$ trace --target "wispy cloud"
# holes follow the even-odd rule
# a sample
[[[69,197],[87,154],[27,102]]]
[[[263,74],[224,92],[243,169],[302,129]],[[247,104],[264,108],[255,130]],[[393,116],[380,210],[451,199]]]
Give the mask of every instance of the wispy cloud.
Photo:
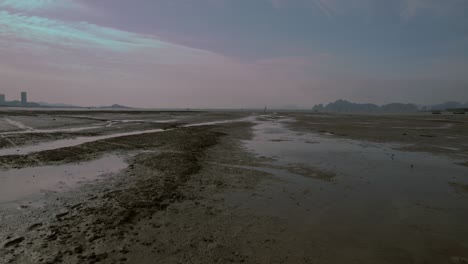
[[[144,36],[110,28],[102,27],[92,24],[84,22],[67,22],[36,16],[29,16],[17,13],[12,13],[5,11],[0,11],[0,37],[18,41],[31,41],[40,44],[47,44],[81,48],[89,47],[124,51],[143,47],[161,47],[167,44]]]
[[[218,93],[228,95],[223,97],[231,99],[234,93],[240,101],[254,87],[264,87],[271,84],[269,78],[259,78],[257,69],[245,65],[233,59],[208,51],[196,49],[161,40],[157,36],[136,33],[86,22],[75,22],[55,18],[35,11],[55,8],[52,2],[39,5],[36,1],[29,6],[13,6],[14,2],[1,1],[3,5],[9,4],[7,9],[0,10],[0,75],[3,86],[9,87],[11,93],[16,89],[41,90],[40,94],[59,95],[80,104],[97,104],[103,98],[94,100],[82,94],[109,93],[106,97],[109,102],[129,103],[129,93],[139,94],[137,101],[148,106],[155,104],[155,98],[159,98],[158,105],[163,106],[206,102],[206,95],[196,92],[202,90],[211,94]],[[160,93],[165,93],[165,99],[161,99]],[[189,98],[184,103],[179,98]],[[126,102],[121,102],[122,98],[126,98]],[[37,100],[48,100],[46,97]]]
[[[400,14],[402,18],[408,19],[424,13],[437,16],[446,15],[450,15],[468,7],[468,1],[462,0],[446,0],[442,1],[438,0],[404,0],[402,4],[402,8]]]
[[[88,53],[101,54],[97,51],[105,52],[132,53],[132,55],[139,53],[146,53],[145,56],[138,57],[139,60],[147,60],[156,63],[165,63],[169,64],[180,63],[196,63],[204,60],[205,57],[214,56],[210,52],[177,45],[172,43],[159,40],[154,36],[139,34],[117,29],[97,25],[86,22],[70,22],[43,17],[13,13],[6,11],[0,11],[0,53],[6,53],[11,54],[15,53],[43,54],[48,52],[53,53],[61,52],[63,55],[67,53],[73,54],[80,51]],[[128,58],[134,60],[135,56]]]
[[[178,77],[173,75],[183,70],[195,76],[199,68],[207,69],[207,74],[212,70],[219,70],[229,72],[238,71],[239,67],[234,61],[212,52],[188,47],[161,40],[157,36],[136,33],[86,22],[66,21],[36,14],[40,8],[53,8],[53,1],[40,2],[47,6],[41,6],[35,1],[29,6],[16,6],[25,11],[0,10],[0,73],[4,84],[9,82],[11,86],[18,86],[22,81],[20,76],[32,83],[36,80],[42,80],[48,83],[59,81],[63,84],[86,85],[91,87],[93,83],[100,84],[104,87],[110,86],[121,87],[136,85],[134,79],[142,79],[153,80],[154,76],[163,77],[167,83],[175,84]],[[138,86],[149,85],[147,80]],[[115,82],[123,79],[127,80],[120,83]],[[1,4],[15,4],[5,2]]]
[[[284,8],[292,4],[299,4],[312,9],[328,17],[353,13],[369,13],[390,12],[394,12],[394,10],[388,10],[387,5],[383,2],[368,0],[290,0],[268,0],[272,6],[278,9]],[[468,1],[464,0],[396,0],[391,2],[391,4],[399,7],[393,15],[408,19],[421,14],[430,15],[450,15],[463,9],[468,7]]]
[[[81,5],[72,0],[0,0],[0,8],[6,8],[19,11],[38,11],[54,9],[72,8],[76,8]]]
[[[310,8],[314,10],[317,10],[322,14],[328,17],[332,16],[336,13],[337,9],[336,11],[337,6],[336,5],[335,0],[291,0],[293,1],[287,0],[268,0],[268,1],[274,8],[279,9],[286,7],[292,3],[298,4],[298,3],[302,5],[307,8]]]
[[[268,0],[268,1],[274,8],[279,9],[283,7],[284,3],[284,1],[280,0]]]
[[[337,7],[335,2],[330,0],[313,0],[312,2],[315,6],[318,9],[324,14],[329,17],[331,17],[337,13]]]

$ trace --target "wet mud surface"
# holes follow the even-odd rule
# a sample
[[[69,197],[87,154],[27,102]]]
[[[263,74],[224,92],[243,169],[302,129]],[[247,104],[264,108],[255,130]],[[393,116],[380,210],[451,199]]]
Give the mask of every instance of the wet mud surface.
[[[27,167],[20,169],[3,170],[0,180],[0,206],[11,205],[10,202],[22,201],[23,205],[27,201],[32,204],[41,199],[41,195],[49,191],[66,191],[81,183],[91,181],[103,175],[116,173],[127,167],[124,157],[111,155],[83,163],[36,167]]]
[[[463,263],[466,259],[466,236],[468,229],[464,222],[468,217],[468,197],[464,187],[468,182],[466,167],[460,166],[453,158],[424,152],[410,152],[401,150],[400,144],[353,140],[330,134],[306,133],[301,129],[291,130],[291,119],[287,116],[271,118],[264,115],[254,128],[254,139],[246,142],[246,147],[259,155],[275,158],[250,169],[267,173],[276,177],[261,185],[260,190],[253,196],[240,191],[227,196],[229,203],[253,211],[275,216],[286,221],[288,233],[308,237],[297,240],[311,242],[316,245],[308,257],[314,263]],[[330,177],[313,177],[324,173]],[[306,169],[301,168],[306,163]]]
[[[103,123],[96,131],[60,132],[56,133],[103,133],[107,129],[122,125],[126,131],[141,131],[141,125],[154,124],[153,120],[165,120],[172,128],[152,133],[136,134],[102,139],[77,145],[17,155],[0,155],[0,178],[13,187],[22,182],[25,188],[8,193],[0,210],[0,263],[324,263],[468,263],[468,191],[468,167],[460,165],[465,162],[464,120],[432,121],[433,116],[403,117],[328,116],[292,113],[288,114],[205,113],[91,112],[74,112],[60,111],[47,114],[94,123],[98,120]],[[365,128],[378,121],[385,130]],[[411,132],[417,141],[412,141],[401,134]],[[37,130],[26,118],[19,122]],[[45,190],[37,195],[37,186]],[[428,124],[441,129],[427,129]],[[12,119],[23,112],[6,117]],[[30,176],[36,169],[37,177]]]
[[[11,149],[10,154],[17,146],[31,145],[65,139],[73,139],[81,137],[93,137],[148,130],[161,129],[165,130],[184,125],[222,120],[235,119],[245,116],[245,113],[240,113],[230,114],[215,112],[211,113],[185,112],[132,111],[54,111],[12,111],[0,112],[0,151],[7,148]]]
[[[412,115],[354,115],[312,114],[293,114],[297,121],[289,123],[292,128],[299,130],[352,139],[386,143],[391,142],[399,143],[405,145],[404,149],[414,151],[424,151],[434,153],[450,155],[467,155],[468,151],[468,119],[466,116],[454,115],[444,115],[436,116],[428,114]]]
[[[114,242],[114,250],[120,247],[130,246],[133,242],[128,240],[122,246],[121,242],[128,235],[133,236],[133,224],[141,219],[146,219],[158,211],[165,210],[169,205],[187,199],[179,189],[184,186],[191,176],[200,170],[199,159],[203,158],[204,150],[217,142],[222,133],[203,130],[193,128],[189,131],[182,131],[169,138],[162,133],[163,140],[170,141],[171,146],[170,150],[156,153],[145,153],[137,155],[125,172],[128,177],[111,190],[100,190],[89,200],[84,204],[77,203],[65,212],[57,213],[51,225],[36,225],[33,231],[27,231],[32,237],[26,237],[25,241],[17,242],[22,244],[33,243],[26,252],[18,253],[11,241],[4,245],[3,253],[11,256],[10,260],[20,263],[45,263],[49,262],[64,263],[93,263],[99,260],[107,259],[113,253],[108,246]],[[143,143],[147,148],[156,146],[147,144],[151,141],[156,141],[162,138],[152,138],[150,133],[143,138],[136,138],[131,142],[138,142],[132,148],[141,147]],[[104,249],[89,248],[90,244],[96,245],[98,241],[107,245]],[[40,160],[41,165],[51,160],[50,156],[44,155],[44,159]],[[52,158],[54,162],[69,162],[72,160]],[[77,161],[82,156],[77,156],[73,161]],[[37,253],[43,257],[34,258]],[[33,242],[39,240],[43,241],[37,244]],[[76,154],[73,149],[67,151],[72,152]],[[119,254],[125,256],[126,252]],[[99,194],[99,198],[94,197]]]

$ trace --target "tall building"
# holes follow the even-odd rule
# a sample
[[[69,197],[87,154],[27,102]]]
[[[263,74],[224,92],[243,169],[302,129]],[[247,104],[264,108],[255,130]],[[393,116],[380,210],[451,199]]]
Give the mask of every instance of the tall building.
[[[5,103],[5,95],[4,94],[0,94],[0,105],[4,105]]]
[[[22,105],[26,105],[27,103],[27,93],[25,92],[21,92],[21,103]]]

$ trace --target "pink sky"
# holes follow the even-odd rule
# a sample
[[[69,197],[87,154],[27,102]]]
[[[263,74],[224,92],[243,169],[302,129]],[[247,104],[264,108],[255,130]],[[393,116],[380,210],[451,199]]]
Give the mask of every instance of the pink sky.
[[[465,10],[468,5],[456,0],[451,0],[443,4],[438,1],[399,0],[392,3],[368,0],[356,0],[354,4],[340,0],[312,0],[282,1],[256,0],[248,3],[240,2],[203,0],[196,4],[181,0],[169,1],[113,1],[105,0],[98,2],[83,0],[28,0],[22,1],[0,0],[0,93],[6,94],[7,100],[19,99],[20,91],[28,91],[30,100],[81,105],[104,105],[117,103],[131,106],[163,108],[173,107],[232,108],[299,106],[308,108],[317,103],[324,103],[338,99],[375,103],[408,102],[427,104],[450,100],[468,101],[467,53],[468,35],[465,28],[457,26],[468,20],[461,10]]]

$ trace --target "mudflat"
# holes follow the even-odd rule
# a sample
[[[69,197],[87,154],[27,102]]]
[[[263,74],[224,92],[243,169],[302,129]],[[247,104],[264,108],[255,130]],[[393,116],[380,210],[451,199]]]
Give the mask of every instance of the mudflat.
[[[419,114],[415,115],[345,115],[297,113],[111,111],[55,111],[0,111],[0,263],[468,263],[468,118],[464,116]]]

